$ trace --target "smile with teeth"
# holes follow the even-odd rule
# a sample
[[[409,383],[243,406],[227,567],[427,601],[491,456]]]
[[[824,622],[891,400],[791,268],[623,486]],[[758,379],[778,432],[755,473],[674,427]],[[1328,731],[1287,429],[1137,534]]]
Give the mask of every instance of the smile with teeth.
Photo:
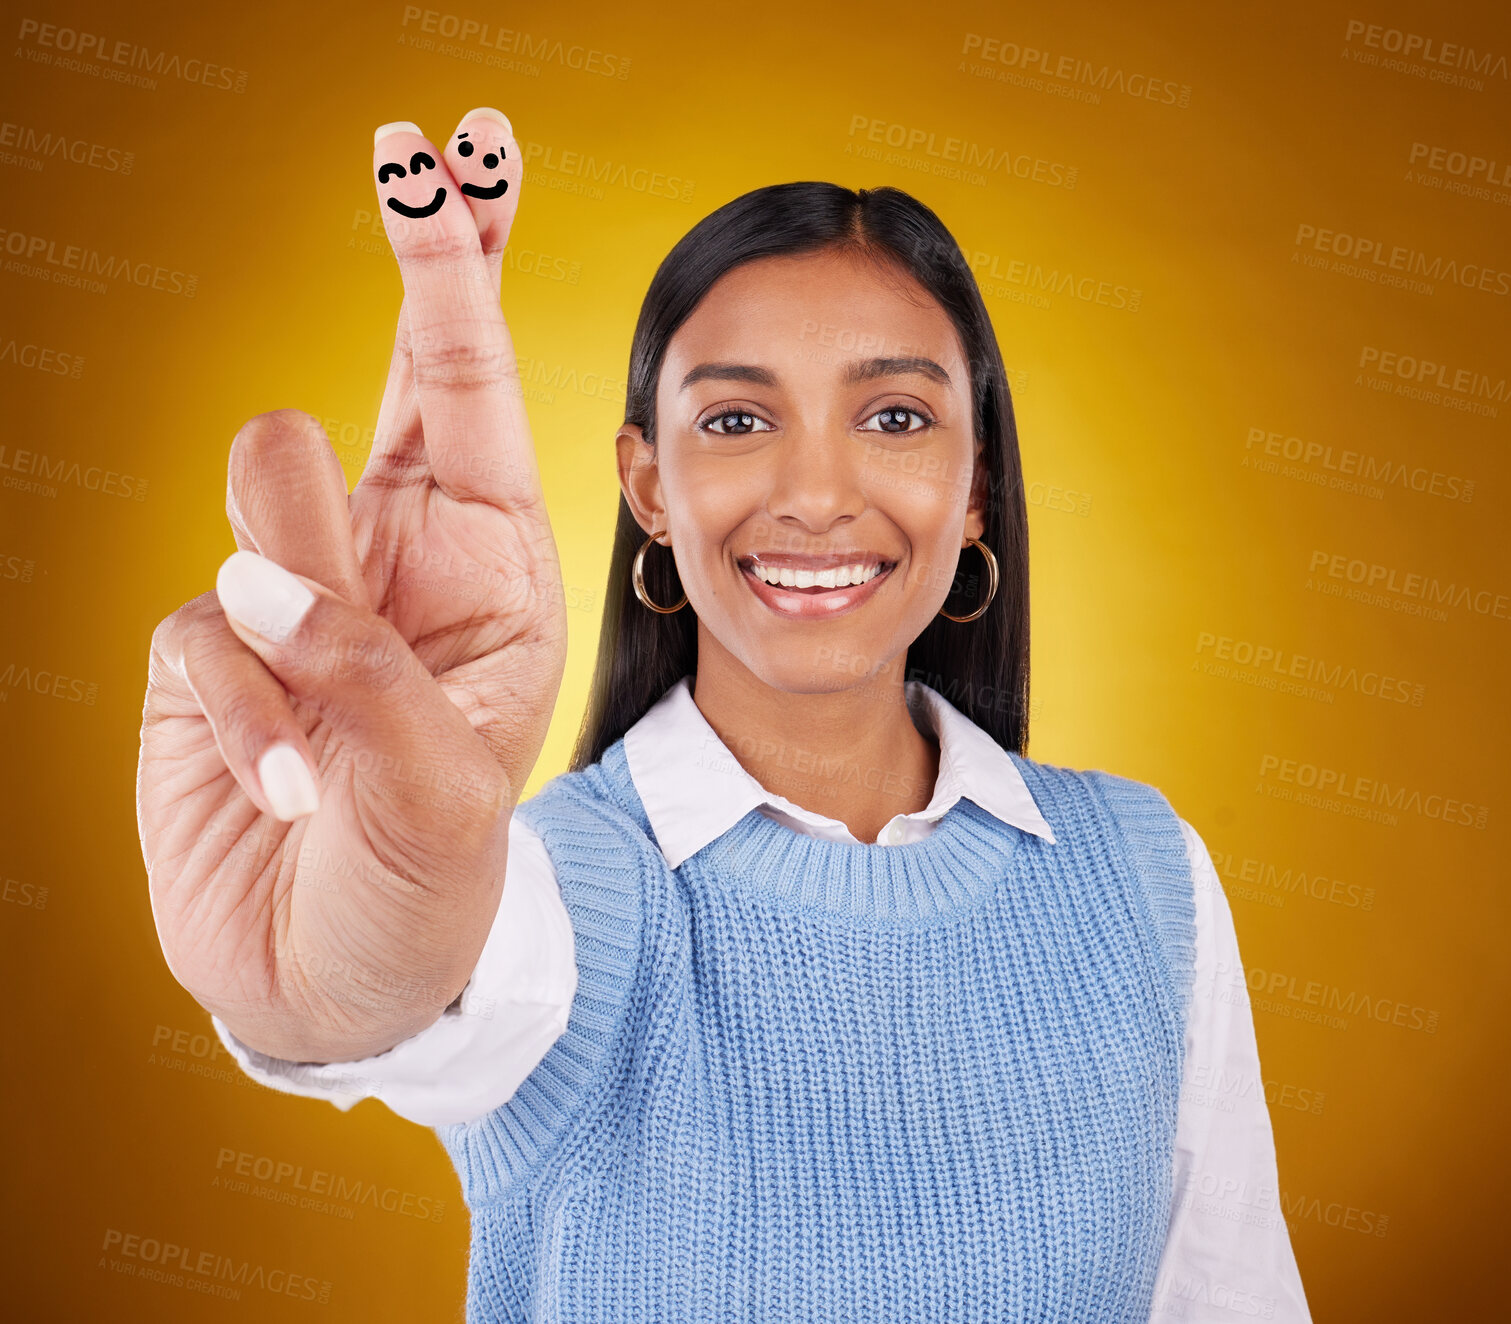
[[[742,568],[754,578],[775,588],[810,594],[819,594],[837,589],[858,587],[866,584],[891,568],[891,562],[876,560],[862,560],[841,564],[832,564],[818,568],[810,566],[767,564],[755,558],[742,563]]]

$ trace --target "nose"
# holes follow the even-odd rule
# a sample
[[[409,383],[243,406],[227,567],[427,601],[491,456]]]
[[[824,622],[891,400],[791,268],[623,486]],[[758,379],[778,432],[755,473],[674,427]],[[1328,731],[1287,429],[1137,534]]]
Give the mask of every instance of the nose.
[[[776,451],[771,484],[766,503],[770,516],[784,525],[820,535],[838,523],[858,517],[865,508],[866,499],[861,481],[864,447],[841,429],[791,428]]]

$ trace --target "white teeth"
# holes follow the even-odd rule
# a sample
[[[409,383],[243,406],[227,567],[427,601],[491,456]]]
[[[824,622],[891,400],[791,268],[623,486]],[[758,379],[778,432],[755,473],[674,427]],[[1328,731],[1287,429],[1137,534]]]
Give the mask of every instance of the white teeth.
[[[786,567],[777,568],[756,564],[750,567],[756,577],[769,584],[801,589],[817,586],[825,589],[864,584],[881,572],[880,564],[868,566],[858,563],[819,571]]]

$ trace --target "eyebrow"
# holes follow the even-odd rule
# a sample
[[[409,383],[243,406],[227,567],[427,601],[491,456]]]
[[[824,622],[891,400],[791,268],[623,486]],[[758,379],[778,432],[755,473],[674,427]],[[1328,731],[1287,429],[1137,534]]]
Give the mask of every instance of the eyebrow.
[[[952,385],[949,375],[936,361],[923,357],[874,357],[866,360],[850,361],[843,377],[847,385],[882,377],[913,374],[925,376],[946,386]],[[678,390],[684,390],[702,380],[724,380],[741,381],[772,387],[778,385],[775,374],[760,366],[732,363],[707,362],[694,367],[683,378]]]

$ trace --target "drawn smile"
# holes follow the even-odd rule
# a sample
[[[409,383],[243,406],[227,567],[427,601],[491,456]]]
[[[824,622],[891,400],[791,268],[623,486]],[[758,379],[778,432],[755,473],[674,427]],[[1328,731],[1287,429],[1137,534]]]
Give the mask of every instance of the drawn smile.
[[[407,176],[418,177],[422,170],[436,170],[436,162],[427,152],[422,151],[412,154],[407,172],[402,162],[387,162],[380,167],[377,177],[379,185],[385,184],[392,178],[403,179]],[[428,204],[417,206],[408,205],[393,197],[386,199],[387,206],[402,216],[412,219],[431,217],[439,211],[446,198],[446,189],[440,186]]]
[[[445,200],[446,192],[445,188],[438,188],[432,200],[424,206],[414,207],[404,204],[396,198],[387,198],[387,205],[393,210],[401,215],[411,219],[426,218],[438,212]],[[468,186],[463,185],[464,192]]]
[[[465,196],[480,200],[492,200],[503,196],[508,187],[507,179],[501,178],[491,185],[484,185],[462,182],[459,187]],[[457,154],[464,158],[471,158],[479,149],[479,145],[471,140],[469,132],[464,131],[457,135]],[[488,151],[481,157],[481,165],[490,172],[502,168],[505,156],[502,144],[496,152]]]
[[[466,196],[484,200],[491,200],[502,196],[508,188],[508,179],[500,179],[496,184],[490,187],[483,187],[465,182],[460,185],[461,190]]]

